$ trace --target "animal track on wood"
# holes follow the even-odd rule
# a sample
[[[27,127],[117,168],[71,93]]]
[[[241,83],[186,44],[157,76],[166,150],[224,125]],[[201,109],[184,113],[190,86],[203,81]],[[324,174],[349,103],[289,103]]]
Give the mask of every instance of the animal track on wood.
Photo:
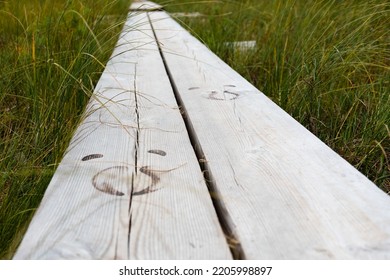
[[[161,178],[157,175],[156,175],[154,170],[149,169],[149,167],[148,166],[144,166],[139,169],[139,171],[142,173],[148,176],[152,179],[152,181],[151,185],[140,191],[136,192],[133,193],[134,196],[138,195],[142,195],[147,193],[151,193],[152,192],[157,191],[157,189],[152,189],[155,185],[159,183],[160,179]]]
[[[124,166],[114,166],[102,170],[92,177],[92,184],[96,189],[100,191],[111,195],[122,196],[124,195],[124,193],[114,188],[113,183],[116,182],[116,183],[122,178],[124,174],[128,175],[128,167]]]
[[[238,98],[240,94],[232,92],[224,89],[223,94],[222,94],[216,91],[212,91],[209,95],[208,98],[211,100],[234,100]],[[232,96],[228,97],[225,95],[228,94]]]
[[[154,149],[153,150],[149,150],[148,153],[156,154],[161,156],[165,156],[168,154],[164,151],[162,150],[158,150]]]
[[[99,158],[101,158],[104,156],[101,154],[91,154],[86,156],[85,156],[80,160],[85,161],[86,161]]]

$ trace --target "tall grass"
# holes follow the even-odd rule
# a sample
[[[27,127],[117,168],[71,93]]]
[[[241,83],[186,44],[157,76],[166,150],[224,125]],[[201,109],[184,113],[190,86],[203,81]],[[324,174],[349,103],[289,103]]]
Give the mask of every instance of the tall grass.
[[[385,0],[318,1],[308,0],[154,0],[171,12],[199,12],[205,16],[193,18],[177,18],[223,59],[305,126],[360,170],[386,192],[390,192],[390,123],[390,3]],[[0,99],[0,258],[11,258],[65,150],[106,61],[111,53],[131,0],[0,0],[0,60],[1,64]],[[258,48],[248,51],[241,51],[224,42],[255,40]]]
[[[167,1],[161,0],[156,2],[163,4],[169,12],[197,12],[205,15],[198,17],[181,17],[177,18],[217,54],[291,115],[352,164],[386,192],[390,192],[390,30],[390,2],[385,0],[355,0],[347,1],[325,0],[275,0],[271,1],[249,0],[210,0],[206,1],[178,0]],[[250,51],[241,51],[224,42],[240,41],[255,40],[258,48]]]
[[[0,258],[10,258],[21,238],[27,225],[39,203],[56,167],[60,161],[94,87],[113,48],[130,4],[130,0],[85,0],[81,1],[45,0],[20,0],[16,1],[0,1],[0,59],[1,63],[0,96],[0,250]]]

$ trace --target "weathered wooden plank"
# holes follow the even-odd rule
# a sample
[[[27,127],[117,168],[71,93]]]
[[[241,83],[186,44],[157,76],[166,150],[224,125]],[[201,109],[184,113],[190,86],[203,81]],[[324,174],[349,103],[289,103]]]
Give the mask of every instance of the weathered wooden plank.
[[[390,258],[390,198],[365,177],[213,54],[164,12],[151,13],[152,22],[165,57],[170,73],[186,111],[196,139],[207,161],[206,167],[210,170],[216,194],[226,213],[227,221],[241,245],[246,257],[252,259],[344,259],[355,258],[372,259]]]
[[[157,48],[146,13],[136,13],[129,17],[112,56],[96,88],[87,110],[85,119],[78,129],[64,158],[58,168],[46,192],[43,200],[16,254],[14,259],[93,259],[162,258],[191,259],[232,258],[221,229],[198,164],[187,135]]]
[[[134,0],[130,7],[130,11],[155,11],[162,10],[163,8],[162,6],[153,2],[144,0]]]
[[[179,108],[177,104],[158,49],[157,43],[153,41],[153,51],[141,52],[136,58],[136,70],[135,89],[137,93],[137,109],[139,121],[137,156],[137,171],[134,184],[133,198],[131,205],[131,231],[129,245],[129,259],[228,259],[232,257],[224,235],[222,231],[198,162],[190,142]],[[147,41],[154,37],[153,32],[148,24],[141,31],[143,35],[142,41]]]
[[[50,183],[39,208],[33,219],[25,236],[14,257],[16,259],[122,259],[127,257],[127,237],[129,230],[129,224],[128,211],[130,200],[132,173],[131,169],[135,161],[135,146],[136,126],[135,101],[131,93],[134,66],[119,72],[116,68],[121,62],[119,56],[113,56],[97,85],[95,93],[90,102],[85,119],[76,131],[69,148]]]

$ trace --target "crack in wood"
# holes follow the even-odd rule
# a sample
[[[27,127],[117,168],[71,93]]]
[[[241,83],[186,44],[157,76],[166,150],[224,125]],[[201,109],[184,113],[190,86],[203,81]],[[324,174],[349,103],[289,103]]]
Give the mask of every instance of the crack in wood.
[[[135,152],[134,151],[135,169],[135,174],[137,175],[138,154],[139,145],[140,125],[140,117],[138,103],[137,80],[137,64],[135,64],[134,67],[134,94],[135,106],[136,120],[137,124],[136,133]]]

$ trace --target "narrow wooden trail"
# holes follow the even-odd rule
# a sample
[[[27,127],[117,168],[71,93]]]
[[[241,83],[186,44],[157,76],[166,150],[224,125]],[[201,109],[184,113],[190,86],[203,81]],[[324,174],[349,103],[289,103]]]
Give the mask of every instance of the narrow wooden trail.
[[[185,30],[157,5],[148,1],[138,1],[133,4],[120,38],[86,111],[85,119],[79,127],[14,258],[17,259],[331,259],[390,259],[390,198],[369,180],[260,92]]]

